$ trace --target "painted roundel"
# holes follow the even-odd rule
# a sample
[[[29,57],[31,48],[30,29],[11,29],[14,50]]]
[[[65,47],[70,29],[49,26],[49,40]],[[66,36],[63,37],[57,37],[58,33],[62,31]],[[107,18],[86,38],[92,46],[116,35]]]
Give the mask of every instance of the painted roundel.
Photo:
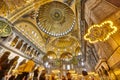
[[[48,3],[47,3],[43,5],[41,5],[38,11],[38,14],[36,19],[37,21],[37,23],[40,29],[46,33],[52,36],[61,36],[69,33],[73,28],[75,24],[75,18],[74,13],[70,7],[63,3],[57,1],[53,1]]]
[[[12,28],[13,26],[7,19],[0,17],[0,37],[5,37],[9,36],[12,32]]]

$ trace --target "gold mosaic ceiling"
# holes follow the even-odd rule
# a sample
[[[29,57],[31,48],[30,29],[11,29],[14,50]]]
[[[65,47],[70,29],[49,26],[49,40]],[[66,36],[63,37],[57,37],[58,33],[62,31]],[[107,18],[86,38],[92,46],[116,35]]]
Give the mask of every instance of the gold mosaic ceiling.
[[[54,37],[48,34],[46,38],[46,33],[42,32],[42,31],[40,28],[38,32],[38,27],[36,23],[36,19],[29,18],[31,17],[31,16],[35,15],[37,11],[40,6],[48,2],[53,1],[51,0],[14,0],[16,1],[11,0],[7,1],[1,0],[0,5],[0,16],[4,17],[11,21],[12,23],[17,22],[19,23],[16,24],[16,28],[20,30],[18,31],[21,31],[21,33],[25,33],[27,35],[25,35],[27,38],[28,34],[30,38],[27,39],[30,39],[36,36],[34,33],[37,33],[38,37],[39,38],[35,38],[31,40],[36,43],[33,43],[36,45],[42,50],[46,53],[48,52],[46,51],[52,51],[59,56],[64,52],[68,51],[70,53],[74,54],[75,52],[76,47],[80,45],[77,39],[76,35],[79,35],[75,33],[76,34],[70,34],[75,31],[79,28],[76,28],[76,24],[74,24],[75,20],[74,18],[75,16],[75,8],[74,10],[75,5],[76,4],[74,4],[70,6],[64,4],[62,0],[59,1],[61,2],[57,2],[57,4],[61,4],[67,7],[67,8],[63,9],[65,8],[60,9],[62,8],[59,9],[61,14],[62,11],[62,15],[59,16],[67,16],[63,18],[60,17],[56,20],[55,25],[59,25],[59,27],[54,26],[56,27],[54,32],[54,30],[51,30],[51,32],[57,33],[62,35],[66,34],[66,36],[58,37]],[[29,15],[30,17],[21,17],[23,16],[34,10],[35,10],[35,13],[32,15],[31,14]],[[61,23],[61,20],[63,23],[64,19],[67,23],[61,24],[58,24],[59,21]],[[58,8],[63,6],[57,6],[56,4],[56,8],[52,8],[51,10]],[[25,30],[28,29],[30,29],[26,27],[26,25],[31,26],[30,30]],[[56,19],[57,16],[57,14],[54,18],[53,16],[52,19]],[[49,12],[55,13],[57,13],[53,11],[51,11]],[[72,32],[68,34],[69,31],[70,31]],[[68,16],[68,13],[72,13],[70,14]],[[34,26],[32,25],[31,24],[31,23],[35,25]],[[75,25],[74,29],[73,26],[73,25]],[[47,30],[49,31],[49,27]],[[65,30],[69,30],[68,31],[67,31]],[[41,13],[40,15],[42,15]],[[37,16],[33,16],[35,17]],[[22,19],[23,21],[21,21]],[[20,20],[21,22],[19,22]],[[23,28],[24,26],[25,28]],[[26,29],[24,30],[22,29]],[[65,33],[63,32],[67,32]],[[59,14],[59,11],[58,12]],[[23,27],[20,27],[21,26]]]
[[[78,45],[79,47],[79,43],[77,39],[73,37],[69,36],[62,36],[64,37],[60,37],[55,39],[48,44],[46,46],[46,50],[49,51],[53,50],[56,54],[60,56],[62,53],[68,51],[74,55],[75,55],[74,52],[75,54],[75,50],[77,47]]]
[[[12,17],[12,16],[14,13],[19,12],[20,9],[25,8],[25,7],[33,4],[35,6],[33,7],[38,7],[38,3],[40,7],[40,5],[45,3],[51,1],[53,0],[0,0],[0,16],[8,18]]]
[[[56,59],[57,57],[56,53],[52,51],[48,51],[46,54],[47,58],[50,59]]]
[[[58,1],[53,1],[48,3],[47,3],[43,5],[41,5],[38,11],[38,14],[36,20],[37,18],[37,23],[40,29],[46,33],[53,36],[61,36],[69,33],[73,28],[75,24],[75,18],[74,13],[70,7],[63,3]]]
[[[72,54],[68,52],[65,52],[61,54],[60,59],[64,61],[68,61],[72,60],[73,56]]]
[[[77,40],[74,38],[69,36],[65,36],[63,37],[57,38],[53,41],[52,41],[51,45],[57,48],[65,48],[70,47],[75,44],[77,44]]]

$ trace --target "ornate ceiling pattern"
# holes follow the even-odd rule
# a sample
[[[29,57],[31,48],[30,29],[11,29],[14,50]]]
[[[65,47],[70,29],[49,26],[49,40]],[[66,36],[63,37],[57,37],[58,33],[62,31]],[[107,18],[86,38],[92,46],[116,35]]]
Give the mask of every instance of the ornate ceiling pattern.
[[[79,31],[77,27],[79,26],[76,23],[75,25],[76,20],[76,16],[75,5],[74,0],[67,1],[61,0],[56,1],[50,0],[15,0],[15,2],[12,1],[14,0],[10,0],[8,1],[2,1],[3,4],[1,8],[0,9],[0,15],[7,18],[13,22],[14,22],[15,28],[19,31],[25,36],[29,39],[40,49],[44,52],[46,53],[42,58],[43,62],[49,60],[56,59],[56,63],[60,65],[59,60],[68,61],[72,60],[74,56],[82,55],[79,41],[78,40],[78,36],[81,36],[75,31]],[[29,8],[33,8],[32,9],[28,9],[28,6],[28,5],[32,5],[35,7],[29,7]],[[43,10],[46,13],[44,14],[43,15]],[[15,17],[12,19],[10,19],[10,17]],[[16,14],[15,16],[12,14]],[[66,33],[66,36],[62,36],[65,35]],[[3,11],[4,13],[4,14],[2,13]],[[39,11],[38,13],[36,12]],[[24,7],[24,11],[23,9]],[[46,7],[46,11],[45,9]],[[18,13],[20,14],[17,14]],[[61,37],[58,37],[59,36]]]
[[[104,50],[106,50],[110,48],[105,44],[107,41],[103,43],[97,44],[94,48],[90,46],[92,44],[86,42],[83,38],[84,33],[85,34],[87,27],[95,23],[99,23],[109,17],[115,13],[119,10],[120,2],[119,0],[0,0],[0,16],[8,19],[14,26],[19,32],[29,40],[37,47],[45,53],[45,55],[41,55],[41,53],[38,57],[41,62],[43,59],[43,65],[45,64],[49,68],[54,68],[54,66],[58,66],[59,64],[59,68],[62,65],[60,65],[62,61],[69,62],[69,64],[75,64],[81,65],[77,68],[86,67],[91,67],[91,64],[94,67],[98,60],[99,60],[99,56],[103,56],[103,55],[107,56],[108,52]],[[91,34],[87,35],[88,41],[92,41],[97,40],[101,41],[105,39],[106,40],[107,35],[109,36],[114,33],[117,29],[113,28],[110,23],[102,25],[101,24],[89,29],[88,33],[90,33]],[[10,28],[8,28],[12,26],[5,23],[7,22],[1,21],[0,22],[0,36],[7,36],[11,33],[11,29]],[[109,40],[110,46],[114,46],[118,44],[119,44],[119,36],[115,34],[116,35],[111,37],[114,39]],[[109,19],[112,19],[115,23],[119,23],[119,14],[116,15]],[[95,53],[97,56],[97,52],[98,50],[98,57],[96,57],[96,62],[95,59]],[[2,34],[1,32],[5,32],[5,34]],[[96,52],[96,48],[98,48]],[[102,45],[104,44],[105,46]]]
[[[15,1],[11,0],[1,0],[0,5],[0,15],[4,17],[7,17],[11,14],[15,12],[17,11],[15,10],[18,10],[22,7],[29,4],[35,0],[13,0]]]
[[[62,53],[67,51],[73,54],[74,56],[75,54],[75,49],[78,48],[76,47],[80,45],[77,39],[73,37],[69,36],[62,36],[64,37],[60,37],[55,39],[48,44],[46,46],[46,50],[51,51],[49,50],[53,50],[58,56],[59,57]]]
[[[47,3],[43,5],[41,5],[38,11],[38,14],[36,20],[37,18],[37,23],[40,29],[46,33],[53,36],[61,36],[69,33],[73,28],[75,24],[75,18],[74,13],[70,7],[63,3],[58,1],[53,1],[48,3]]]
[[[14,23],[15,27],[21,32],[23,32],[21,33],[29,38],[27,39],[30,39],[33,43],[37,45],[37,47],[38,47],[43,51],[45,52],[45,43],[42,38],[40,32],[38,28],[37,30],[37,27],[31,22],[27,20],[18,20],[18,21]]]
[[[55,60],[57,57],[56,53],[52,51],[48,51],[46,54],[47,58],[50,59]]]
[[[68,61],[72,60],[73,56],[72,54],[68,52],[65,52],[60,55],[60,59],[64,61]]]
[[[50,0],[0,0],[0,16],[4,17],[9,19],[9,18],[13,17],[16,13],[20,13],[18,12],[22,10],[20,9],[23,9],[27,7],[29,6],[27,5],[35,5],[33,7],[35,8],[41,5],[42,4],[46,3],[47,2],[52,1]],[[38,6],[38,4],[39,4],[39,5]],[[23,12],[22,11],[22,13],[23,13]]]

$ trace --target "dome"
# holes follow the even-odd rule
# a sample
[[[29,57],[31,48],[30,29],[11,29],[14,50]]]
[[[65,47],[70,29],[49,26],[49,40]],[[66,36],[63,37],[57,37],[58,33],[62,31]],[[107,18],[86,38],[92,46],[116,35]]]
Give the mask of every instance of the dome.
[[[50,51],[48,51],[46,55],[48,59],[56,59],[57,57],[55,53],[56,52]]]
[[[52,36],[61,36],[67,34],[73,29],[75,22],[75,18],[74,13],[70,7],[63,3],[58,1],[51,1],[53,2],[49,2],[40,6],[38,13],[38,15],[36,19],[37,21],[37,23],[40,29],[44,32]]]
[[[64,61],[68,61],[72,60],[72,56],[73,57],[71,53],[67,52],[65,52],[61,54],[60,59]]]

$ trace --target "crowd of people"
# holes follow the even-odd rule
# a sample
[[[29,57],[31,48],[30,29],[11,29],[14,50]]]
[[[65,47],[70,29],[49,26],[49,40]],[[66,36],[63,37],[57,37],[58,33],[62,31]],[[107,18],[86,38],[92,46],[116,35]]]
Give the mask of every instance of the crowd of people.
[[[72,76],[70,72],[67,72],[66,75],[61,75],[61,77],[58,79],[56,78],[54,73],[51,73],[51,76],[48,77],[46,77],[47,71],[46,70],[43,70],[41,71],[41,74],[40,71],[38,70],[38,68],[36,69],[33,72],[34,75],[31,77],[30,76],[29,73],[26,72],[23,72],[20,74],[17,75],[16,77],[15,75],[11,75],[8,79],[5,79],[5,78],[3,79],[2,77],[0,80],[75,80]],[[82,71],[82,75],[84,76],[81,78],[76,80],[94,80],[94,78],[91,79],[89,79],[89,76],[88,73],[86,71]],[[40,74],[40,75],[39,75]]]

